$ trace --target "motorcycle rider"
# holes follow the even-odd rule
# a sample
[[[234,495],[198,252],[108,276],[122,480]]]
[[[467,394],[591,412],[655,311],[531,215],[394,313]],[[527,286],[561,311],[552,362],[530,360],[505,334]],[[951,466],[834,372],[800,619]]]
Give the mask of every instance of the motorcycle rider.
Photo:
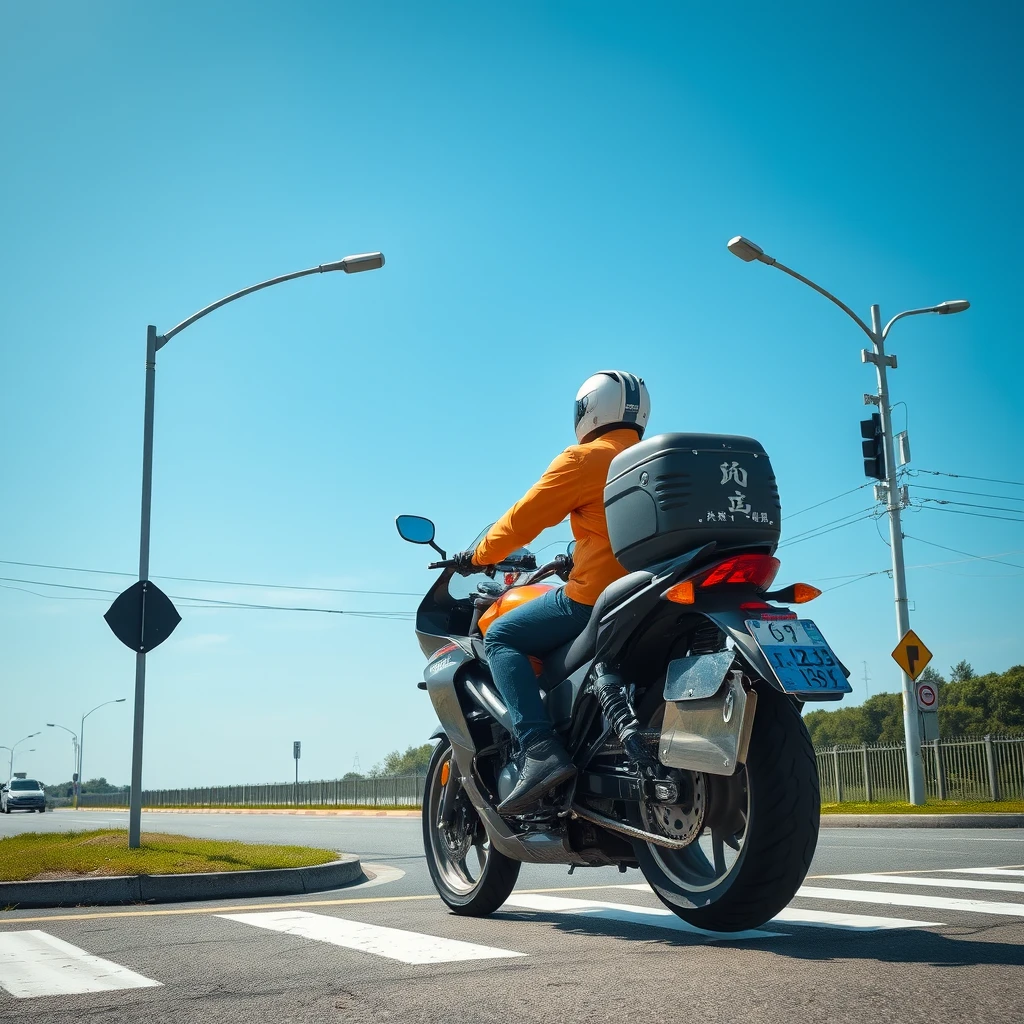
[[[561,452],[538,481],[492,528],[476,548],[455,555],[456,569],[467,576],[481,566],[495,564],[533,540],[543,529],[555,526],[569,516],[576,543],[573,569],[567,584],[509,612],[494,622],[486,633],[485,650],[494,681],[508,709],[521,757],[519,780],[510,795],[497,808],[503,814],[517,814],[529,810],[545,792],[572,778],[576,771],[546,712],[529,655],[542,656],[577,638],[586,626],[597,598],[608,585],[626,574],[612,552],[606,524],[603,494],[611,459],[641,439],[649,419],[650,399],[643,379],[623,371],[602,371],[586,379],[576,395],[575,427],[578,443]]]

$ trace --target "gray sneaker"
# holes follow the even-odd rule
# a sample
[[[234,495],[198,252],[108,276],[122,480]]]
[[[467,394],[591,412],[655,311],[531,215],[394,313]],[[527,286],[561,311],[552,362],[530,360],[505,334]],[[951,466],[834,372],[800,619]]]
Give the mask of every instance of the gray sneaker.
[[[523,760],[523,767],[517,784],[507,798],[497,806],[500,814],[519,814],[531,809],[546,792],[571,779],[577,771],[560,740],[554,734],[534,742],[526,749]]]

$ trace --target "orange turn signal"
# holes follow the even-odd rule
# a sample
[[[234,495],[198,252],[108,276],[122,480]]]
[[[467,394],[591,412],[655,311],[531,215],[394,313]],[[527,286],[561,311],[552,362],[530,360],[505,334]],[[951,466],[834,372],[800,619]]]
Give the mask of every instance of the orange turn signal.
[[[672,586],[665,592],[664,597],[668,600],[678,604],[690,605],[695,603],[695,591],[693,581],[683,581]]]
[[[799,604],[806,603],[821,595],[821,591],[813,586],[805,583],[797,583],[792,586],[793,593],[792,602]]]
[[[447,786],[450,774],[451,761],[449,760],[443,764],[440,775],[441,786]]]

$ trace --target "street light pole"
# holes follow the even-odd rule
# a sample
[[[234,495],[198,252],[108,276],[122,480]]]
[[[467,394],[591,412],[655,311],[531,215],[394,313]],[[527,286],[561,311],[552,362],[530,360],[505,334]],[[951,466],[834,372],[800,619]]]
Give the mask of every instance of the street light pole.
[[[22,743],[41,734],[37,730],[37,732],[29,735],[19,740],[11,747],[4,747],[1,749],[7,749],[10,753],[8,779],[13,778],[13,768],[14,754],[17,747]]]
[[[78,804],[79,786],[79,778],[78,771],[79,759],[78,752],[79,744],[78,735],[72,730],[62,725],[55,723],[47,723],[47,727],[55,727],[63,730],[67,732],[71,735],[73,743],[73,773],[75,777],[73,780],[74,805],[77,809]]]
[[[891,319],[883,329],[879,305],[872,305],[870,327],[849,307],[825,289],[764,253],[763,249],[742,236],[736,236],[728,242],[729,251],[745,262],[758,261],[774,267],[807,285],[831,301],[851,317],[871,340],[872,351],[862,351],[862,362],[875,364],[879,389],[876,395],[864,395],[864,402],[878,406],[883,441],[886,473],[884,487],[889,523],[898,641],[903,639],[910,627],[901,523],[902,503],[898,485],[886,370],[897,365],[895,356],[885,354],[884,343],[895,321],[909,316],[930,313],[946,314],[962,312],[970,306],[966,300],[945,301],[935,306],[904,311]],[[925,804],[925,791],[918,712],[913,680],[901,670],[901,685],[910,803],[917,805]]]
[[[377,252],[347,256],[341,260],[270,279],[231,294],[203,308],[162,335],[158,335],[155,326],[147,326],[145,381],[143,456],[139,568],[139,582],[146,585],[149,580],[155,392],[156,353],[178,333],[217,308],[261,289],[309,275],[340,270],[352,273],[378,269],[384,265],[383,254]],[[134,719],[131,782],[129,813],[129,848],[139,848],[141,840],[141,806],[146,660],[146,651],[140,648],[136,653]]]
[[[103,702],[84,714],[81,719],[78,749],[78,782],[76,785],[76,801],[75,805],[77,809],[83,779],[82,772],[82,767],[84,747],[84,732],[85,720],[95,711],[110,704],[126,702],[126,697]]]

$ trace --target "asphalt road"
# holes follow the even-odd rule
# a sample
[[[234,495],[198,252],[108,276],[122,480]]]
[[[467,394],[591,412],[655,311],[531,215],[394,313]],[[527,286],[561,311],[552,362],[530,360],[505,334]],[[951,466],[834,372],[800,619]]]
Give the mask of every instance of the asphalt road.
[[[375,877],[368,885],[306,897],[146,907],[0,913],[0,1020],[213,1022],[521,1022],[654,1020],[761,1021],[1020,1021],[1024,954],[1024,830],[824,830],[807,884],[781,917],[746,937],[718,938],[688,930],[661,906],[637,873],[526,866],[510,903],[489,919],[456,918],[434,896],[423,862],[417,819],[230,815],[145,815],[144,829],[225,838],[316,844],[359,854]],[[68,812],[0,817],[0,836],[28,829],[63,829],[125,824],[123,813]]]

